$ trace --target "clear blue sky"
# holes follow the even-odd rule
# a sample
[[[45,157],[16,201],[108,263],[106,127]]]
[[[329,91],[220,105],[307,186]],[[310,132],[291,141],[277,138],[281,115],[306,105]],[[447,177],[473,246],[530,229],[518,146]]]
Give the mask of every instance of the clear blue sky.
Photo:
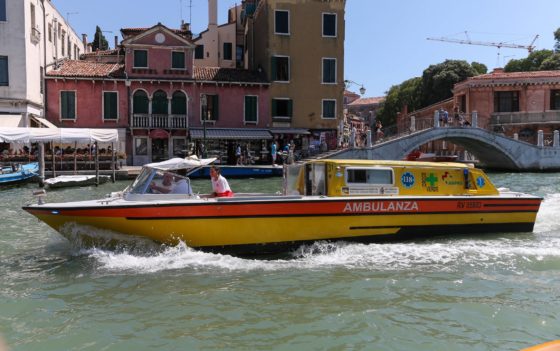
[[[468,31],[471,40],[490,42],[504,42],[528,45],[536,34],[540,35],[535,44],[538,49],[552,49],[554,44],[553,32],[560,26],[560,0],[472,0],[460,2],[455,0],[397,0],[391,1],[369,0],[348,0],[346,6],[345,78],[362,84],[367,88],[365,96],[381,96],[392,86],[410,78],[421,75],[423,70],[430,65],[442,62],[446,59],[459,59],[484,63],[490,70],[505,63],[510,59],[519,59],[527,56],[527,50],[502,48],[498,59],[498,49],[494,47],[466,45],[425,40],[429,37],[451,37],[457,39],[465,39],[464,31]],[[120,35],[120,28],[131,27],[149,27],[159,22],[171,28],[178,28],[182,17],[187,23],[192,19],[192,33],[199,33],[207,27],[207,0],[192,0],[192,14],[189,8],[190,0],[96,0],[92,1],[76,0],[52,0],[62,16],[68,16],[71,24],[78,34],[85,33],[92,40],[96,25],[111,33],[104,33],[112,47],[114,35]],[[241,0],[219,0],[219,23],[226,23],[227,10]],[[352,86],[351,90],[357,91],[359,87]]]

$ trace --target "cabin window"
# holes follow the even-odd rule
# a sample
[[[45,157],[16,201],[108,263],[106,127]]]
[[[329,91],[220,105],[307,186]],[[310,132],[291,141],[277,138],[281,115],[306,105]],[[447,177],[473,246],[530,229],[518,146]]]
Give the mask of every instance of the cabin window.
[[[306,187],[305,195],[313,195],[315,196],[326,195],[326,181],[325,183],[326,175],[326,165],[321,163],[313,163],[306,166],[306,181],[305,179]]]
[[[392,169],[386,169],[364,168],[346,168],[346,184],[376,184],[393,185],[393,173]]]

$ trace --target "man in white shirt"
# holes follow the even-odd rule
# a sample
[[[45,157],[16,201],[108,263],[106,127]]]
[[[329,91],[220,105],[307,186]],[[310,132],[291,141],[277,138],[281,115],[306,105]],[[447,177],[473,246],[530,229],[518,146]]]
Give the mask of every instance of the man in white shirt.
[[[211,181],[213,190],[212,197],[233,197],[233,193],[227,181],[220,173],[220,169],[216,166],[212,166],[210,170]]]

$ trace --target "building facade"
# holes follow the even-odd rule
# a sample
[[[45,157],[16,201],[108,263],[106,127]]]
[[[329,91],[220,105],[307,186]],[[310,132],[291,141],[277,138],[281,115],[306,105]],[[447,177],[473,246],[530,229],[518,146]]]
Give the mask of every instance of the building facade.
[[[243,2],[242,18],[245,30],[245,60],[247,68],[263,72],[270,82],[270,104],[271,128],[296,128],[309,129],[316,137],[320,134],[325,137],[330,148],[336,147],[338,126],[343,117],[344,67],[345,9],[345,0],[303,0],[299,1],[287,0],[248,0]]]
[[[552,131],[560,129],[560,71],[508,72],[496,68],[493,72],[473,77],[454,85],[454,103],[460,110],[469,114],[476,110],[478,118],[478,126],[513,137],[516,133],[518,138],[532,143],[536,143],[538,130],[542,130],[545,135],[545,143],[552,140]]]
[[[79,55],[85,52],[83,42],[56,9],[50,0],[0,0],[0,125],[7,126],[29,126],[36,123],[36,118],[44,117],[44,72],[61,59],[68,58],[78,59]]]
[[[52,123],[62,127],[119,128],[121,139],[126,143],[120,147],[126,150],[129,164],[138,165],[184,155],[188,152],[200,153],[196,150],[206,145],[207,156],[219,156],[224,163],[232,157],[236,144],[242,141],[256,152],[262,150],[263,143],[272,137],[265,127],[271,122],[267,119],[268,103],[268,83],[254,72],[231,68],[207,67],[195,67],[193,63],[195,46],[187,27],[176,30],[158,24],[150,28],[136,28],[122,29],[123,41],[118,49],[86,55],[80,60],[66,60],[47,74],[48,107],[47,116]]]
[[[237,68],[244,68],[244,32],[241,19],[242,5],[237,5],[228,10],[228,22],[224,24],[218,25],[217,20],[217,0],[208,0],[208,28],[192,40],[196,43],[195,54],[195,66],[208,67]]]

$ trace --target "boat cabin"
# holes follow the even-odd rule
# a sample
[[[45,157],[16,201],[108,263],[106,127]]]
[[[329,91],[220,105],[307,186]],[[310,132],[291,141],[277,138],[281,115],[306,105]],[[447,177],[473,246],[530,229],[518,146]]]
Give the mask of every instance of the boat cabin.
[[[330,197],[345,196],[403,196],[482,195],[497,195],[498,191],[483,171],[462,163],[421,162],[368,160],[339,160],[334,159],[313,161],[303,164],[289,166],[286,174],[284,194],[291,195],[326,196]]]

